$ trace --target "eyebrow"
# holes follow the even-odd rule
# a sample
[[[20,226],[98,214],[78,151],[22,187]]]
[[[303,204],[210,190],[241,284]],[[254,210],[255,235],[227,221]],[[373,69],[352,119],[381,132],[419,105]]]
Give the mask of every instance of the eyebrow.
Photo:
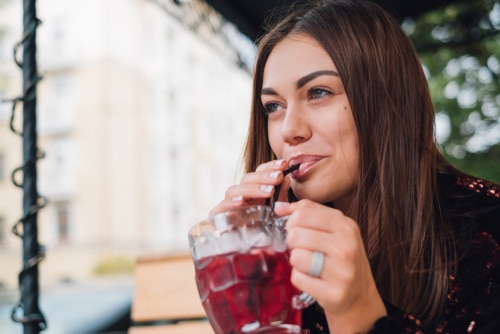
[[[299,89],[301,88],[309,82],[314,79],[321,76],[326,75],[334,76],[339,77],[339,76],[338,72],[330,70],[321,70],[319,71],[313,72],[302,77],[298,80],[296,84],[296,88]],[[263,88],[261,91],[261,96],[264,95],[278,95],[276,91],[274,89],[270,88]]]
[[[298,89],[302,87],[310,81],[320,76],[327,75],[335,76],[339,77],[339,76],[338,72],[330,70],[322,70],[314,72],[304,76],[297,81],[296,88]]]

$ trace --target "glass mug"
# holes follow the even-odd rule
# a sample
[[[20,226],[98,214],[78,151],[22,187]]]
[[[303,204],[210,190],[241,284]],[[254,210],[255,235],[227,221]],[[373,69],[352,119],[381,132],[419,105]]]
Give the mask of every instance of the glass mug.
[[[284,226],[288,217],[276,217],[271,207],[267,206],[254,205],[241,207],[222,212],[193,226],[189,232],[190,249],[195,268],[195,277],[201,301],[211,325],[216,334],[301,333],[301,310],[315,302],[312,298],[296,289],[290,282],[291,268],[289,261],[289,251],[286,244],[286,232]]]

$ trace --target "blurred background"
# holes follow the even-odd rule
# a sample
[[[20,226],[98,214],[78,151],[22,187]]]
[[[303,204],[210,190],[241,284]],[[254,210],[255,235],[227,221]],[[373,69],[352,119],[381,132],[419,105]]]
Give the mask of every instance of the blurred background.
[[[127,323],[133,291],[133,270],[136,259],[142,255],[183,253],[188,251],[187,232],[189,226],[205,217],[209,209],[221,199],[227,186],[237,181],[241,174],[243,144],[250,107],[251,73],[255,50],[254,42],[203,0],[74,0],[68,1],[38,0],[37,16],[42,22],[37,29],[37,57],[39,74],[44,78],[38,83],[37,127],[39,148],[47,155],[38,162],[38,191],[49,203],[38,215],[40,243],[46,247],[46,257],[40,265],[41,307],[49,323],[46,333],[78,333],[92,322],[96,328],[112,328],[113,323]],[[491,0],[471,0],[450,4],[414,17],[402,18],[402,26],[417,48],[428,78],[436,110],[436,135],[444,153],[458,168],[500,183],[500,2]],[[21,333],[22,327],[10,320],[11,309],[19,298],[18,274],[22,267],[22,241],[10,232],[22,213],[22,191],[11,182],[11,172],[22,164],[22,139],[8,129],[13,116],[15,128],[22,129],[22,105],[14,109],[11,100],[22,93],[22,73],[13,60],[13,47],[22,37],[22,0],[0,0],[0,181],[0,333]]]

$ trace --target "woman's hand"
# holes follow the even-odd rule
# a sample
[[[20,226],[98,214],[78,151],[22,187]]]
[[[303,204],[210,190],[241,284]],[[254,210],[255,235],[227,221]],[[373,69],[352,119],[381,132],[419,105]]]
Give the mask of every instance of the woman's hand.
[[[225,211],[238,206],[264,204],[266,199],[269,199],[274,193],[274,187],[282,183],[281,192],[279,197],[281,201],[286,201],[286,193],[290,183],[289,179],[283,176],[283,171],[288,167],[288,163],[284,160],[274,160],[258,166],[255,172],[248,173],[244,175],[240,183],[229,187],[226,191],[224,199],[209,212],[209,217],[219,212]]]
[[[275,210],[278,215],[290,215],[287,224],[287,242],[291,252],[290,262],[293,268],[291,280],[293,285],[312,296],[323,307],[332,333],[367,333],[378,319],[386,314],[386,310],[375,284],[358,225],[355,221],[346,216],[342,212],[308,200],[301,200],[294,203],[277,203]],[[325,255],[322,270],[319,277],[309,275],[313,251],[321,252]]]

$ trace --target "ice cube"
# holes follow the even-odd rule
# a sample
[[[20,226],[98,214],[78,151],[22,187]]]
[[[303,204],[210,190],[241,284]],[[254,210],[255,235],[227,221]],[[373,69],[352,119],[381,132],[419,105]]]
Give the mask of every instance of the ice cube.
[[[249,282],[240,282],[228,288],[225,293],[233,316],[236,323],[236,329],[238,330],[245,326],[259,322],[260,314],[259,296],[257,292],[255,283]]]
[[[218,241],[216,237],[213,233],[205,231],[203,234],[197,237],[190,240],[191,247],[190,248],[192,257],[195,262],[199,261],[204,258],[216,255],[218,252]]]
[[[232,258],[233,254],[226,254],[224,255],[220,255],[213,257],[209,265],[204,269],[206,270],[210,286],[213,291],[218,291],[222,290],[235,283],[236,279],[232,264]]]
[[[240,231],[242,242],[242,251],[247,251],[252,248],[259,247],[257,248],[262,248],[272,244],[272,237],[262,229],[258,228],[253,228],[247,227],[249,228],[244,228],[240,229]]]
[[[269,278],[259,281],[259,295],[261,302],[261,309],[262,319],[265,324],[283,321],[287,314],[286,290],[283,283],[280,278],[268,277]]]
[[[213,291],[203,304],[205,310],[208,318],[216,334],[217,333],[233,333],[236,331],[234,329],[236,324],[230,310],[227,298],[223,292],[217,293]]]
[[[222,254],[239,251],[242,243],[240,234],[237,230],[233,229],[231,230],[224,231],[218,235],[217,245],[218,247],[218,254]]]
[[[200,298],[202,302],[208,297],[210,291],[209,288],[209,279],[208,274],[206,270],[197,270],[195,274],[195,278]]]
[[[244,280],[248,280],[257,279],[264,274],[266,270],[265,261],[262,255],[262,249],[253,249],[248,253],[239,253],[234,256],[233,262],[236,275],[239,279]]]

